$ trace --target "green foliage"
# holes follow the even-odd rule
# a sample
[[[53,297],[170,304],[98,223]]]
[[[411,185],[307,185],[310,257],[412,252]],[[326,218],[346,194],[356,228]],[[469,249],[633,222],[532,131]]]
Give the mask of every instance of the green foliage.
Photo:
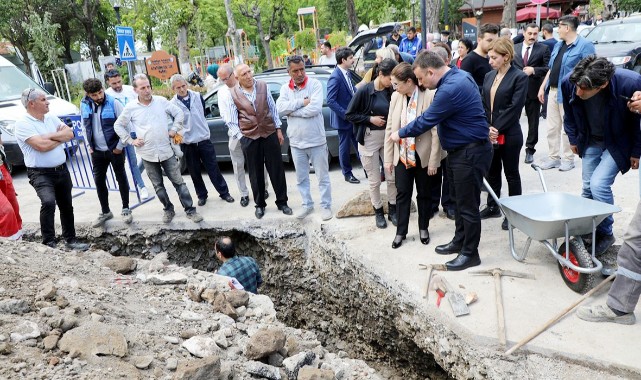
[[[331,44],[333,48],[335,48],[341,46],[346,46],[346,36],[347,32],[345,31],[338,31],[340,32],[335,32],[331,34],[328,36],[328,40]]]
[[[454,25],[461,25],[464,14],[458,10],[465,4],[465,0],[448,0],[448,8],[449,12],[448,16],[449,20],[449,24],[451,28],[450,30],[454,30]],[[443,7],[441,7],[441,11],[440,24],[444,26],[445,22],[444,16]]]
[[[316,38],[315,34],[313,30],[308,28],[301,31],[295,33],[295,39],[296,47],[300,48],[305,51],[313,50],[316,46]]]
[[[56,35],[60,25],[51,22],[51,15],[46,11],[41,18],[38,13],[33,12],[29,16],[29,22],[23,22],[23,26],[33,42],[32,52],[38,65],[41,70],[47,72],[62,65],[59,57],[62,53],[63,49],[56,41]]]
[[[270,47],[272,54],[274,57],[287,55],[288,51],[287,50],[287,40],[284,36],[279,36],[274,40],[270,41]]]
[[[641,11],[641,0],[619,0],[618,3],[618,7],[619,11],[636,12],[637,12]]]

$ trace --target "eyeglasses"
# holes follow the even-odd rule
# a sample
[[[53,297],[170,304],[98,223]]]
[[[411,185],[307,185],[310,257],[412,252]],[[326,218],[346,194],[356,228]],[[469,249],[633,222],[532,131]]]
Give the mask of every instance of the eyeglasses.
[[[26,94],[25,96],[23,91],[23,96],[25,97],[25,101],[28,102],[30,97],[31,93],[35,91],[35,88],[29,88],[29,90]]]
[[[229,74],[230,75],[226,77],[228,78],[224,78],[220,77],[220,79],[222,82],[226,82],[228,80],[232,77],[233,74],[234,76],[233,72]]]

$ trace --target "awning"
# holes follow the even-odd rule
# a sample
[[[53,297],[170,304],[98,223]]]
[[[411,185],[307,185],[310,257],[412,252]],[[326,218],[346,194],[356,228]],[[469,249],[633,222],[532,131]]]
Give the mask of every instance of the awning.
[[[529,6],[524,8],[517,10],[516,15],[516,22],[522,22],[536,19],[537,11],[537,6],[531,7]],[[541,10],[540,19],[556,19],[561,17],[561,11],[557,9],[553,8],[549,8],[549,15],[548,12],[548,7],[542,5]]]

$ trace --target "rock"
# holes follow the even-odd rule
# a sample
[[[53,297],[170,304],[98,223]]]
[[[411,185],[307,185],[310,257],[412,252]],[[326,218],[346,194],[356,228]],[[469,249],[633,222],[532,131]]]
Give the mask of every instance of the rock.
[[[369,216],[374,215],[374,210],[372,206],[368,190],[364,190],[356,195],[339,208],[338,212],[335,214],[337,218],[342,218],[354,216]],[[381,192],[381,197],[384,207],[384,212],[388,214],[388,204],[387,195]],[[411,204],[410,212],[416,212],[417,208],[413,200]]]
[[[177,337],[169,336],[163,336],[163,339],[168,342],[172,344],[178,344],[180,341],[181,340]]]
[[[274,380],[281,380],[281,376],[280,372],[278,368],[261,362],[253,361],[248,361],[244,363],[245,371],[250,374],[258,376],[264,378]]]
[[[118,256],[107,260],[103,262],[103,266],[107,267],[113,271],[119,274],[126,274],[131,272],[135,270],[137,266],[137,262],[133,259],[129,257]]]
[[[186,275],[178,272],[166,274],[152,274],[147,277],[147,282],[156,285],[161,285],[182,284],[186,284],[188,279]]]
[[[54,356],[49,358],[48,363],[51,366],[55,366],[60,363],[60,358]]]
[[[8,355],[12,352],[12,348],[10,344],[7,342],[4,342],[0,343],[0,355]]]
[[[86,322],[82,325],[67,332],[60,340],[58,344],[61,351],[70,352],[76,350],[85,358],[90,355],[101,355],[99,356],[111,355],[121,357],[128,355],[127,341],[121,331],[116,327],[97,322]]]
[[[225,349],[230,345],[225,335],[223,334],[217,334],[214,339],[216,343],[220,348]]]
[[[66,307],[70,304],[68,300],[63,296],[59,296],[57,297],[56,298],[56,305],[61,309],[67,308]]]
[[[252,336],[247,344],[245,351],[245,356],[251,360],[255,360],[263,358],[282,349],[284,347],[286,339],[285,333],[280,329],[263,329],[258,331]]]
[[[249,295],[247,291],[237,289],[233,289],[225,294],[227,301],[235,308],[247,305],[249,300]]]
[[[72,277],[63,277],[57,281],[56,284],[59,288],[78,288],[79,286],[79,281],[76,279]]]
[[[216,290],[211,288],[208,288],[203,290],[203,291],[200,295],[201,298],[210,304],[213,303],[216,297],[217,292]]]
[[[178,360],[175,358],[170,358],[168,359],[167,359],[165,367],[168,370],[173,371],[177,369],[178,364]]]
[[[50,335],[43,339],[44,349],[44,351],[47,352],[55,348],[61,336],[57,335]]]
[[[214,300],[212,305],[215,312],[218,312],[226,315],[235,320],[238,318],[235,308],[228,302],[224,293],[222,292],[217,292]]]
[[[191,338],[197,335],[197,333],[195,330],[189,329],[181,332],[180,337],[181,335],[181,338],[186,340]]]
[[[56,294],[57,290],[57,289],[51,281],[47,281],[43,284],[42,284],[37,295],[36,296],[36,300],[50,300],[54,298]]]
[[[62,330],[64,332],[68,331],[74,328],[78,325],[78,320],[75,316],[66,315],[62,318],[62,322],[60,326],[59,326]]]
[[[20,342],[29,339],[36,338],[40,337],[41,332],[37,324],[31,321],[26,320],[16,326],[15,330],[11,334],[11,342]]]
[[[0,301],[0,313],[9,314],[14,314],[21,315],[30,311],[30,307],[28,302],[22,299],[8,299]]]
[[[132,361],[135,367],[139,369],[145,369],[149,367],[153,360],[153,356],[138,356],[132,358]]]
[[[470,292],[468,292],[465,296],[465,303],[468,305],[478,300],[478,296],[476,292],[472,291]]]
[[[204,319],[205,317],[201,314],[194,312],[185,310],[186,311],[181,312],[180,319],[187,321],[199,321]]]
[[[102,322],[104,320],[104,316],[100,314],[94,313],[92,313],[91,316],[91,320],[95,322]]]
[[[309,367],[304,367],[299,370],[297,380],[335,380],[335,375],[332,370],[324,369],[320,369],[307,366]]]
[[[288,358],[283,361],[283,366],[287,375],[291,379],[296,379],[299,371],[303,366],[312,364],[315,358],[315,354],[311,351],[302,352]]]
[[[192,301],[197,302],[202,302],[201,294],[203,293],[203,289],[201,288],[197,288],[190,284],[187,288],[186,293],[187,295]]]
[[[195,336],[183,342],[182,346],[186,349],[193,355],[200,358],[204,358],[209,356],[216,355],[220,352],[220,348],[217,345],[214,339],[209,337],[203,336]]]
[[[60,311],[60,308],[57,306],[48,306],[50,307],[45,307],[40,309],[39,314],[42,316],[50,317],[56,314]]]
[[[174,380],[206,380],[219,379],[220,376],[221,364],[219,356],[211,356],[206,358],[196,360],[184,361],[180,363],[174,376]]]
[[[163,270],[169,263],[168,256],[169,255],[165,252],[158,254],[149,262],[148,271],[151,273],[155,272],[159,272]]]
[[[268,358],[268,363],[273,366],[277,367],[281,367],[284,359],[284,356],[279,353],[272,353],[274,354],[270,354]]]

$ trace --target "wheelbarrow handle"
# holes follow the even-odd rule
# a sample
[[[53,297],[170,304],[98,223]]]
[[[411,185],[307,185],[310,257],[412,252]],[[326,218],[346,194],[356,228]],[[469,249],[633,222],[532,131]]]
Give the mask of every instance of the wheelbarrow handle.
[[[534,163],[532,163],[531,166],[537,173],[539,176],[543,189],[544,192],[548,192],[547,186],[544,179],[543,175],[543,171],[540,166]]]

